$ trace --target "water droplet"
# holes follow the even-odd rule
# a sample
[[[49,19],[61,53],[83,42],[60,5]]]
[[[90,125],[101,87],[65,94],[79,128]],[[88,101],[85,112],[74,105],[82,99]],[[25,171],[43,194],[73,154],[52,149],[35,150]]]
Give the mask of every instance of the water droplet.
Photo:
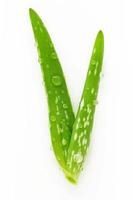
[[[59,106],[57,104],[56,108],[58,112],[59,110]]]
[[[64,124],[60,123],[60,132],[63,133],[64,129],[63,125]]]
[[[76,124],[76,129],[80,128],[79,127],[79,123]]]
[[[68,108],[67,104],[63,104],[63,108],[66,109]]]
[[[60,86],[62,84],[62,80],[60,76],[56,75],[57,76],[53,76],[52,79],[52,83],[56,86]]]
[[[58,95],[58,99],[61,100],[61,96]]]
[[[79,123],[79,128],[81,129],[83,127],[81,123]]]
[[[66,119],[70,119],[69,118],[67,111],[65,109],[64,113],[65,111],[65,115]]]
[[[91,63],[91,65],[96,65],[96,61],[94,60],[92,60]]]
[[[89,77],[91,74],[91,70],[89,70]]]
[[[80,122],[80,118],[79,117],[77,121]]]
[[[40,32],[44,33],[43,32],[43,30],[40,26]]]
[[[64,94],[65,93],[64,90],[61,90],[61,93]]]
[[[50,91],[49,89],[48,94],[52,94],[51,89]]]
[[[72,169],[74,173],[76,172],[76,168],[75,167]]]
[[[85,121],[84,124],[84,128],[85,128],[90,125],[89,121]]]
[[[66,139],[63,138],[62,140],[62,144],[64,147],[67,143]]]
[[[83,122],[87,121],[86,120],[85,116],[83,119]]]
[[[49,68],[49,66],[50,65],[46,64],[46,68]]]
[[[87,120],[86,125],[89,126],[90,124],[89,120],[88,122]]]
[[[51,41],[50,46],[51,47],[53,47],[53,43]]]
[[[97,67],[94,71],[94,76],[98,75],[97,74]]]
[[[40,21],[38,19],[37,24],[40,25]]]
[[[97,68],[99,64],[99,63],[97,60],[96,65]]]
[[[81,163],[83,161],[83,157],[80,151],[79,153],[75,154],[75,160],[77,163]]]
[[[74,155],[74,151],[73,149],[71,155],[73,156]]]
[[[81,110],[84,106],[84,99],[83,99],[80,104],[80,105]]]
[[[74,138],[74,140],[77,140],[78,135],[76,134],[78,133],[75,133]]]
[[[67,155],[67,151],[65,149],[64,154],[66,158]]]
[[[44,60],[40,57],[39,56],[38,61],[41,65],[42,64],[44,63]]]
[[[93,53],[94,55],[96,52],[96,48],[94,48]]]
[[[57,126],[57,133],[60,134],[60,127],[58,123]]]
[[[55,122],[56,121],[56,117],[54,115],[50,115],[50,121]]]
[[[85,113],[87,110],[86,108],[83,109]]]
[[[85,129],[84,131],[84,135],[86,135],[87,131]]]
[[[90,114],[92,110],[91,107],[88,106],[87,109],[87,113]]]
[[[55,104],[58,104],[58,97],[56,97],[55,100]]]
[[[83,138],[82,143],[82,145],[86,145],[87,143],[87,139],[85,138]]]
[[[52,59],[57,59],[57,56],[55,52],[54,51],[51,55]]]
[[[93,87],[91,90],[91,94],[93,94],[95,90]]]
[[[38,28],[36,25],[34,28],[35,32]]]

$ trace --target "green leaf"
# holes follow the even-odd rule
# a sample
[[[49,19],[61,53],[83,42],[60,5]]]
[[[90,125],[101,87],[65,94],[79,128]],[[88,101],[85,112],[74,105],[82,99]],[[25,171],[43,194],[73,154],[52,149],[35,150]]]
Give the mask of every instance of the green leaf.
[[[92,56],[90,61],[89,70],[87,74],[86,80],[83,92],[80,103],[75,122],[74,123],[72,135],[70,144],[68,152],[67,165],[68,170],[66,173],[66,177],[67,175],[68,179],[74,182],[77,182],[78,177],[83,167],[83,165],[87,150],[89,145],[90,139],[90,135],[92,130],[94,117],[95,109],[97,102],[97,97],[99,85],[100,77],[102,66],[103,57],[104,45],[104,39],[102,31],[99,31],[98,35],[97,35],[93,50]]]
[[[62,167],[65,168],[66,164],[67,153],[71,137],[72,129],[73,124],[75,119],[71,103],[66,84],[61,66],[56,52],[54,46],[48,33],[43,23],[40,18],[37,14],[33,9],[29,9],[30,17],[33,30],[36,43],[38,51],[39,61],[41,66],[43,78],[44,80],[48,102],[49,112],[50,126],[52,143],[56,158]]]

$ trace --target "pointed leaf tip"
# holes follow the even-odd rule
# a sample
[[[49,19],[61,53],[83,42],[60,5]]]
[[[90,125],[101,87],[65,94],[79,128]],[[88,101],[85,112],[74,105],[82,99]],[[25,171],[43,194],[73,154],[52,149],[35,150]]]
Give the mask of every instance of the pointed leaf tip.
[[[29,15],[31,15],[33,11],[33,9],[31,8],[29,8]]]
[[[100,30],[97,35],[97,39],[98,38],[102,40],[104,40],[104,35],[102,30]]]
[[[34,9],[30,8],[29,7],[29,12],[30,18],[38,16]]]

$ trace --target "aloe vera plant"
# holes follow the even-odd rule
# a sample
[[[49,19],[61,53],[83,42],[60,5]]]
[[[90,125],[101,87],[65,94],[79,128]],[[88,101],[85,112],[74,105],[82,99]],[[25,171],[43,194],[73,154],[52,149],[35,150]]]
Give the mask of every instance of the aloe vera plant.
[[[54,152],[56,157],[66,176],[71,182],[76,183],[78,179],[80,172],[82,169],[88,146],[89,146],[91,130],[92,130],[94,114],[97,98],[100,76],[102,65],[104,45],[104,40],[102,31],[99,31],[94,46],[89,68],[84,88],[79,107],[77,114],[76,119],[75,118],[72,107],[66,84],[62,69],[53,44],[49,35],[41,19],[33,9],[30,9],[29,12],[35,39],[37,45],[39,60],[41,67],[47,95],[48,99],[49,112],[50,126],[51,138]]]

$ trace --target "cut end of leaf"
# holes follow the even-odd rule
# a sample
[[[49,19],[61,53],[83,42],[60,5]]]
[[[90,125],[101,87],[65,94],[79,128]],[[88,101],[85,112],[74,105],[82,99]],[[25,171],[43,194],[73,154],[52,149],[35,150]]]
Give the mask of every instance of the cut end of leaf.
[[[77,178],[74,177],[70,172],[66,171],[65,172],[65,176],[69,182],[75,185],[77,184]]]

